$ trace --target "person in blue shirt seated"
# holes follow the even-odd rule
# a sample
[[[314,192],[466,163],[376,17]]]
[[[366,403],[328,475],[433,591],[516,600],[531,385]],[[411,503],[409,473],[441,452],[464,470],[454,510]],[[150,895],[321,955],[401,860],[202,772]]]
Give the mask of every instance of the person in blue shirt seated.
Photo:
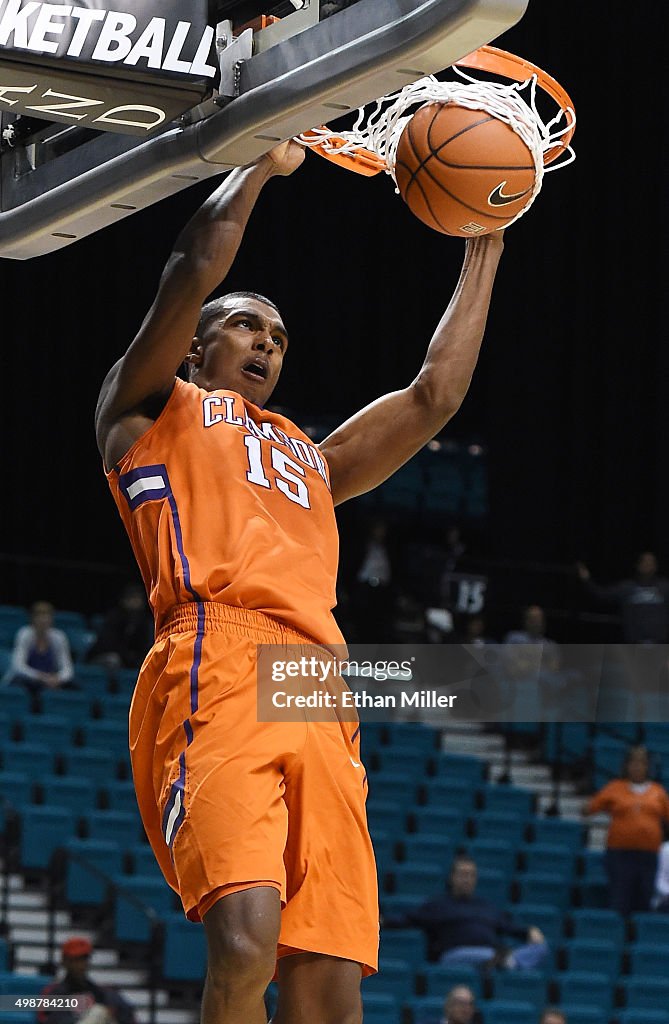
[[[428,942],[428,959],[448,965],[469,965],[487,968],[498,967],[509,969],[539,969],[549,956],[549,947],[541,930],[535,926],[523,927],[513,924],[510,915],[487,900],[476,896],[477,870],[475,861],[471,857],[459,856],[454,861],[450,875],[450,893],[442,895],[436,895],[414,909],[401,914],[384,916],[382,922],[383,927],[419,927],[425,931]],[[509,946],[508,940],[517,940]]]

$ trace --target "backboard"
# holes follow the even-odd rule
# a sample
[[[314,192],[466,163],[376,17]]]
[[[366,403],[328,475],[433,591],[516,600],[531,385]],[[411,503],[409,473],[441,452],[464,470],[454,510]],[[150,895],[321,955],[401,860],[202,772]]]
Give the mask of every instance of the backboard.
[[[0,256],[23,260],[56,250],[202,180],[254,160],[278,143],[438,70],[491,41],[521,18],[530,0],[361,0],[327,18],[321,15],[322,0],[287,0],[283,3],[224,0],[88,0],[72,5],[23,0],[0,0]],[[253,15],[248,29],[238,20],[245,14]],[[263,6],[269,17],[256,17]]]

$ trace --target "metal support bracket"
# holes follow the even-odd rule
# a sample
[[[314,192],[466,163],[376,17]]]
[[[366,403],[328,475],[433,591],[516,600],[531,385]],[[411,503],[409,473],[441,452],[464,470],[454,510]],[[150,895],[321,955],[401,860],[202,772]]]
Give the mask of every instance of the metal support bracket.
[[[530,0],[360,0],[356,4],[247,58],[248,40],[226,57],[226,82],[222,87],[233,95],[223,108],[188,125],[185,118],[146,141],[118,134],[104,133],[24,172],[28,161],[21,162],[17,145],[0,155],[0,256],[24,259],[57,250],[197,182],[254,160],[282,141],[371,101],[429,73],[440,71],[480,46],[491,41],[521,18]]]

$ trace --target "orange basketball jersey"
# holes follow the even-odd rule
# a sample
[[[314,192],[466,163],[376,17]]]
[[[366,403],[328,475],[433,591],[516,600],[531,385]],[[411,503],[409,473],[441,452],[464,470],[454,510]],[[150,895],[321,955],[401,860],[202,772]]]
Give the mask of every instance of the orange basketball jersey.
[[[261,611],[326,645],[344,642],[332,614],[338,558],[338,538],[327,463],[308,437],[283,416],[262,410],[232,391],[207,392],[177,378],[173,392],[158,419],[106,476],[139,564],[159,631],[174,606],[193,601],[212,601]]]

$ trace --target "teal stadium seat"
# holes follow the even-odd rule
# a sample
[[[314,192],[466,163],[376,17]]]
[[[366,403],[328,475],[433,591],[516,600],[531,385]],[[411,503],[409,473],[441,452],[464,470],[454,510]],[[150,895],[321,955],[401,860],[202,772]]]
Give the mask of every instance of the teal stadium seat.
[[[651,1010],[647,1009],[643,1010],[635,1009],[637,1010],[623,1010],[618,1013],[618,1024],[669,1024],[669,1012],[662,1010]]]
[[[521,818],[526,819],[533,813],[535,797],[531,791],[509,785],[499,784],[486,784],[480,791],[483,797],[484,805],[486,811],[517,815]]]
[[[434,756],[437,752],[440,733],[429,726],[418,723],[392,722],[387,724],[385,733],[388,745],[410,746],[415,750],[419,750],[427,756]]]
[[[181,912],[167,915],[164,921],[164,940],[162,962],[162,976],[168,983],[181,982],[203,982],[206,974],[207,964],[206,937],[203,928],[187,920]]]
[[[85,657],[87,652],[95,640],[95,635],[90,629],[70,626],[65,631],[69,644],[71,652],[75,662],[81,662]],[[77,675],[75,667],[75,679]]]
[[[424,970],[425,991],[428,996],[441,997],[443,1006],[444,994],[457,984],[464,985],[471,988],[477,998],[481,998],[483,993],[482,973],[473,966],[463,966],[434,964],[426,966]]]
[[[583,867],[583,875],[579,880],[579,886],[581,894],[581,902],[583,906],[607,909],[609,905],[609,895],[610,889],[608,877],[605,866],[605,856],[604,851],[586,850],[581,853],[581,859]]]
[[[47,775],[41,777],[39,784],[42,796],[42,803],[46,806],[58,805],[68,807],[76,817],[81,817],[94,810],[97,802],[97,788],[90,780],[82,778]]]
[[[623,946],[614,940],[596,939],[572,939],[565,944],[566,970],[589,971],[604,974],[608,977],[610,982],[614,982],[620,972]]]
[[[411,1016],[412,1024],[435,1024],[443,1020],[444,1001],[444,995],[415,997],[409,1000],[405,1001],[405,1006],[411,1011]],[[365,1013],[365,1024],[367,1024],[367,1017]]]
[[[67,769],[67,774],[80,778],[88,778],[97,785],[101,786],[118,777],[117,759],[113,753],[105,750],[95,750],[91,748],[82,748],[69,751],[66,756],[65,761]]]
[[[4,746],[5,744],[9,742],[12,736],[14,725],[9,716],[0,712],[0,745]]]
[[[393,996],[368,991],[367,985],[363,981],[362,992],[365,1024],[376,1021],[380,1024],[385,1024],[386,1020],[392,1024],[399,1024],[401,1010],[397,999]]]
[[[402,842],[403,856],[402,861],[410,864],[417,861],[430,861],[441,864],[444,874],[449,870],[457,847],[448,834],[442,833],[414,833],[404,836]]]
[[[576,854],[568,847],[556,844],[535,843],[524,845],[521,851],[526,872],[553,873],[566,880],[571,880],[575,872]]]
[[[512,813],[488,811],[487,810],[478,814],[475,819],[477,840],[503,840],[515,845],[520,845],[524,835],[527,820]]]
[[[105,810],[103,811],[93,811],[88,814],[87,819],[88,838],[105,840],[112,839],[125,847],[133,846],[141,840],[143,833],[143,826],[138,812]]]
[[[411,894],[416,896],[418,900],[427,898],[432,895],[436,895],[445,892],[446,867],[438,862],[424,862],[416,861],[411,863],[394,865],[392,870],[393,886],[393,892],[400,895],[405,894]]]
[[[467,812],[456,809],[446,809],[433,804],[415,807],[411,813],[412,826],[418,834],[427,834],[431,835],[442,834],[455,843],[459,843],[465,833],[468,818]]]
[[[568,1003],[562,1003],[561,1008],[566,1015],[568,1024],[609,1024],[609,1016],[608,1012],[595,1006],[591,1006]]]
[[[54,752],[66,751],[71,744],[73,728],[71,722],[63,715],[29,715],[20,722],[24,741],[31,744],[43,744],[48,747]]]
[[[51,774],[54,763],[54,753],[47,745],[13,742],[5,745],[2,751],[2,767],[4,771],[19,772],[25,774],[33,781],[43,774]]]
[[[417,786],[416,780],[408,779],[400,773],[378,772],[368,775],[369,797],[378,800],[394,801],[400,804],[405,810],[415,802]]]
[[[479,871],[489,869],[498,870],[507,875],[512,875],[515,867],[516,851],[515,846],[507,840],[501,839],[478,839],[467,842],[466,849],[467,854],[475,861]]]
[[[103,789],[109,809],[120,811],[129,811],[138,812],[134,783],[130,780],[116,781],[112,780],[104,783]]]
[[[593,908],[578,908],[571,911],[571,920],[574,938],[579,939],[596,939],[611,940],[621,945],[625,942],[625,923],[622,917],[614,910]],[[667,922],[668,927],[667,934],[669,939],[669,922]]]
[[[102,718],[107,719],[113,719],[119,722],[127,722],[130,711],[130,697],[125,693],[104,693],[97,696],[97,704]]]
[[[90,719],[92,699],[84,692],[49,690],[41,694],[41,702],[42,712],[46,715],[62,715],[66,717],[72,727],[80,726]]]
[[[631,977],[622,980],[625,996],[625,1005],[627,1009],[644,1010],[665,1010],[669,1005],[669,980],[663,977],[656,979],[645,977]]]
[[[483,869],[478,871],[477,878],[476,895],[493,903],[503,906],[506,904],[509,898],[509,887],[510,877],[502,871],[491,869]]]
[[[20,772],[0,772],[0,793],[5,798],[0,800],[0,832],[4,831],[8,815],[12,809],[20,811],[23,806],[31,803],[33,785],[28,775]]]
[[[410,965],[414,971],[418,970],[426,960],[427,954],[427,943],[425,933],[420,929],[412,928],[404,929],[382,929],[380,940],[380,955],[384,960],[391,959],[404,961]]]
[[[129,741],[127,721],[103,720],[89,721],[84,727],[84,745],[91,748],[106,749],[124,756],[128,748]]]
[[[27,691],[18,686],[5,686],[0,688],[0,713],[6,716],[13,722],[20,720],[30,713],[31,705],[31,698]]]
[[[576,1005],[591,1006],[606,1012],[610,1012],[613,998],[613,987],[609,975],[597,972],[579,971],[567,971],[553,978],[559,985],[560,995],[562,1004],[567,1001]]]
[[[498,1000],[494,999],[481,1004],[484,1024],[532,1024],[536,1024],[537,1016],[537,1010],[530,1002],[514,1000]]]
[[[528,873],[516,876],[520,902],[542,904],[558,908],[564,912],[569,902],[570,890],[564,879],[549,873]]]
[[[368,824],[373,837],[377,831],[395,834],[403,832],[406,815],[406,810],[402,804],[395,800],[380,800],[370,795],[366,806]]]
[[[544,844],[555,844],[565,846],[575,852],[579,852],[585,845],[585,829],[580,823],[556,818],[535,818],[532,823],[533,842]]]
[[[493,974],[493,987],[495,1000],[522,1001],[531,1003],[535,1010],[535,1016],[538,1016],[540,1011],[547,1003],[547,980],[543,974],[537,971],[501,971]]]
[[[662,945],[646,942],[635,942],[628,947],[630,974],[636,977],[666,977],[669,966],[669,945]]]
[[[78,664],[76,667],[76,679],[82,690],[89,699],[104,700],[110,695],[109,687],[110,683],[109,673],[105,668],[93,665]],[[124,698],[126,705],[129,705],[129,698]]]
[[[123,943],[146,943],[151,939],[152,918],[143,911],[142,907],[147,907],[162,918],[175,910],[172,891],[164,881],[153,876],[133,876],[117,875],[114,880],[120,888],[114,898],[114,935],[117,941]]]
[[[9,947],[6,939],[0,936],[0,972],[5,972],[8,970],[9,960]]]
[[[409,964],[403,960],[385,959],[379,959],[379,973],[368,978],[364,981],[365,993],[381,993],[393,996],[399,1001],[409,998],[413,993],[413,985],[414,981],[413,972]]]
[[[83,629],[87,628],[86,620],[83,614],[79,612],[70,610],[61,610],[55,610],[53,622],[54,622],[54,627],[66,631],[71,628],[78,629]]]
[[[424,790],[428,806],[459,813],[468,816],[473,811],[476,793],[475,784],[470,781],[441,776],[424,780]]]
[[[137,843],[132,846],[126,847],[126,852],[130,854],[132,862],[132,874],[147,876],[155,875],[162,878],[161,872],[152,849],[147,843]]]
[[[68,840],[74,836],[75,828],[75,817],[69,808],[62,806],[35,806],[23,808],[21,818],[20,861],[23,869],[32,870],[44,870],[49,866],[52,855],[57,848],[65,845]]]
[[[428,758],[421,750],[408,746],[393,746],[379,749],[373,757],[375,769],[405,774],[420,783],[426,771]]]
[[[396,837],[392,834],[386,831],[380,830],[375,830],[372,836],[375,857],[377,864],[377,868],[380,876],[391,870],[394,862],[397,843]]]
[[[438,755],[435,764],[437,777],[446,777],[468,781],[477,787],[484,783],[485,767],[483,760],[472,756],[443,752]]]
[[[107,896],[109,882],[98,873],[103,872],[105,876],[114,877],[122,871],[123,853],[121,845],[113,840],[71,839],[66,843],[66,850],[76,855],[67,859],[65,875],[66,898],[69,904],[76,906],[97,906],[103,903]]]
[[[636,942],[647,943],[665,946],[669,946],[669,915],[647,912],[634,914],[631,918]]]
[[[515,925],[527,927],[532,926],[538,927],[544,934],[548,943],[554,948],[562,942],[563,918],[562,912],[558,908],[547,906],[543,904],[517,903],[508,906],[508,910]]]

